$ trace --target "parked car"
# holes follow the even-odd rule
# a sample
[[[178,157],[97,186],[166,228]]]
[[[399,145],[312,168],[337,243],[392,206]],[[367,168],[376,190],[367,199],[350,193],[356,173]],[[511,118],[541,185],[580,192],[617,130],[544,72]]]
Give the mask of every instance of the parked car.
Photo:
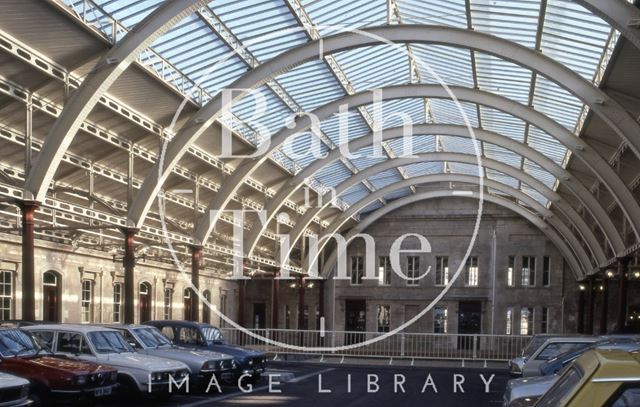
[[[161,330],[175,344],[189,348],[211,350],[231,355],[237,362],[236,378],[242,375],[250,375],[250,382],[257,382],[265,370],[266,364],[266,357],[265,353],[232,345],[226,343],[224,337],[218,328],[209,324],[187,321],[166,320],[146,321],[145,325],[153,326]]]
[[[188,366],[181,362],[164,358],[138,353],[130,346],[120,332],[109,328],[86,325],[58,324],[60,325],[36,325],[22,328],[30,332],[42,341],[48,344],[55,354],[62,355],[75,359],[108,364],[118,369],[117,378],[123,392],[137,394],[152,393],[163,396],[168,395],[169,386],[171,377],[176,383],[181,383],[189,372]]]
[[[540,346],[526,359],[522,368],[522,377],[531,377],[539,375],[539,369],[542,364],[548,360],[565,353],[586,348],[592,344],[602,340],[594,336],[558,336],[549,338]]]
[[[95,398],[109,396],[117,385],[117,371],[110,366],[82,361],[77,361],[64,357],[53,356],[45,349],[39,346],[30,335],[17,328],[2,328],[0,332],[0,370],[17,375],[30,381],[30,397],[37,404],[58,400],[70,402],[91,404]]]
[[[131,346],[139,353],[176,360],[185,363],[190,369],[190,381],[197,386],[209,384],[214,373],[219,381],[231,381],[235,378],[236,363],[230,355],[210,350],[198,350],[177,346],[156,328],[148,325],[112,325],[108,327],[120,331]]]
[[[6,373],[0,372],[0,407],[15,407],[28,406],[32,404],[32,402],[29,398],[29,381],[25,379]]]
[[[581,356],[565,369],[563,373],[555,383],[542,397],[535,406],[540,407],[575,407],[596,406],[619,407],[633,407],[640,406],[640,353],[620,350],[608,350],[594,349],[587,352]]]
[[[607,340],[595,343],[586,348],[575,351],[565,353],[544,363],[540,368],[541,376],[516,379],[513,379],[508,382],[503,398],[503,407],[526,407],[533,406],[542,395],[553,386],[564,369],[580,356],[591,349],[618,349],[628,351],[633,351],[640,350],[640,344],[633,339],[617,338],[618,342]]]
[[[527,345],[522,351],[520,356],[513,359],[509,362],[509,371],[512,376],[522,376],[522,369],[527,359],[548,339],[554,336],[549,334],[538,334],[533,336]]]

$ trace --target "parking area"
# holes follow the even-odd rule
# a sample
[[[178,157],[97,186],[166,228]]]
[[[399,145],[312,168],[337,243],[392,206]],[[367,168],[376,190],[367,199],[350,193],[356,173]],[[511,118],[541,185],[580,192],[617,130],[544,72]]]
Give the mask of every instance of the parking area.
[[[169,401],[144,400],[139,404],[162,407],[228,406],[243,405],[282,406],[394,406],[415,405],[458,406],[468,405],[476,407],[500,405],[508,374],[506,370],[489,368],[458,368],[362,365],[348,365],[292,362],[271,362],[267,374],[272,376],[270,386],[268,376],[262,378],[250,391],[248,387],[223,386],[221,395],[214,390],[209,394],[193,392],[188,395],[175,395]],[[122,405],[116,399],[107,406]]]

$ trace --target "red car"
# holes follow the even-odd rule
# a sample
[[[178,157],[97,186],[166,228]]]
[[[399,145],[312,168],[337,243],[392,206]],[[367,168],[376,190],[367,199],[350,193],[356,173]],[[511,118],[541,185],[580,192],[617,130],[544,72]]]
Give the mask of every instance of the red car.
[[[86,404],[92,404],[96,398],[110,395],[117,384],[117,370],[109,366],[101,365],[89,362],[73,360],[65,357],[51,355],[48,351],[38,345],[30,335],[17,328],[0,328],[0,371],[6,372],[20,376],[30,381],[30,396],[36,405],[45,403],[49,401],[63,401]]]

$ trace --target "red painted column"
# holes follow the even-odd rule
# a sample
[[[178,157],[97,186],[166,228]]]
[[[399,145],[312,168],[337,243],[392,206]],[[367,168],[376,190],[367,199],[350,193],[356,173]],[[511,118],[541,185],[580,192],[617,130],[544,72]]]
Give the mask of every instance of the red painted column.
[[[238,303],[238,324],[244,328],[245,303],[246,289],[246,282],[247,281],[243,280],[238,281],[239,286]]]
[[[585,332],[585,295],[586,285],[581,282],[579,289],[578,295],[578,299],[577,312],[578,310],[577,319],[577,333],[584,334]]]
[[[199,273],[203,247],[198,245],[191,245],[191,281],[194,288],[191,294],[191,311],[190,320],[195,321],[199,321],[199,299],[200,299],[198,294],[199,290]]]
[[[272,318],[271,329],[278,329],[279,321],[279,285],[280,279],[279,281],[280,272],[276,271],[274,274],[274,278],[272,282]]]
[[[19,203],[22,215],[22,320],[35,321],[35,261],[34,257],[35,253],[34,214],[36,210],[39,206],[39,202],[33,201],[23,201]]]
[[[628,268],[629,258],[620,258],[618,264],[619,285],[618,302],[618,310],[616,328],[617,332],[621,333],[626,331],[628,284]]]
[[[585,328],[586,332],[585,333],[589,335],[593,335],[594,321],[595,295],[594,277],[593,275],[588,278],[587,289],[588,301],[587,318]]]
[[[124,249],[125,251],[123,259],[124,275],[124,322],[128,324],[135,323],[135,295],[134,297],[135,289],[135,235],[139,229],[131,228],[124,228],[123,232],[125,236],[124,245]]]
[[[606,275],[606,270],[603,274],[602,289],[601,291],[602,299],[601,307],[599,333],[602,335],[607,334],[608,307],[609,285],[609,280]]]

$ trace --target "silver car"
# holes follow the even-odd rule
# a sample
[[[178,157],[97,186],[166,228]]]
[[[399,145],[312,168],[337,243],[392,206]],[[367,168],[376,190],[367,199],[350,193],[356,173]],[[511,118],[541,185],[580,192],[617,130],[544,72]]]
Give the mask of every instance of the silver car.
[[[213,375],[225,382],[233,380],[235,375],[236,363],[230,355],[218,352],[205,350],[197,350],[176,346],[164,335],[157,328],[145,325],[136,325],[132,324],[120,325],[109,325],[109,328],[115,329],[121,332],[129,344],[139,353],[176,360],[185,363],[190,369],[190,382],[197,386],[207,386],[211,381]]]
[[[575,351],[586,348],[595,343],[601,341],[601,338],[597,337],[559,336],[547,339],[525,362],[522,371],[522,377],[530,377],[539,376],[540,366],[547,361],[562,354]]]

